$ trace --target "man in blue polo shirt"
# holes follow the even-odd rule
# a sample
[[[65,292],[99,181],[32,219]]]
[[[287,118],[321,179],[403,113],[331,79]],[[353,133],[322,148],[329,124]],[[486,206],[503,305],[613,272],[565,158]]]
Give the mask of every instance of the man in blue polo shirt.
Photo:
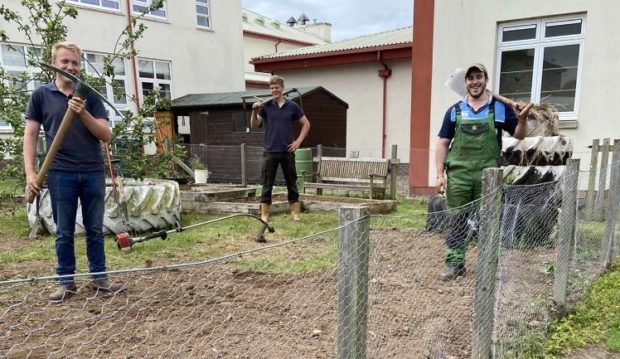
[[[275,181],[278,165],[282,168],[288,192],[288,200],[291,206],[291,214],[294,221],[300,221],[300,210],[299,195],[296,183],[297,177],[295,165],[295,152],[301,145],[310,130],[310,123],[297,104],[283,97],[285,79],[276,75],[270,78],[269,85],[273,98],[265,102],[257,102],[252,105],[251,125],[254,129],[264,122],[265,132],[264,138],[265,148],[262,165],[261,220],[269,221],[269,209],[272,199],[272,191]],[[299,136],[294,140],[294,125],[297,121],[302,125]]]
[[[27,190],[31,193],[38,193],[41,189],[37,184],[37,174],[34,167],[36,146],[41,124],[44,130],[47,148],[51,145],[68,107],[75,113],[75,117],[51,165],[47,178],[47,182],[50,194],[53,216],[57,228],[55,244],[58,276],[75,274],[76,264],[74,249],[74,237],[78,198],[81,202],[84,227],[86,234],[86,248],[90,273],[106,272],[104,248],[103,223],[105,187],[105,176],[100,141],[109,142],[111,135],[108,125],[108,115],[101,100],[96,94],[90,93],[83,99],[72,96],[75,89],[75,82],[61,75],[56,75],[55,80],[35,90],[31,96],[26,114],[26,121],[23,148]],[[74,42],[60,42],[52,46],[52,65],[76,76],[80,76],[81,50]],[[72,277],[63,277],[59,282],[59,287],[48,297],[52,301],[62,301],[76,293],[77,288]],[[93,286],[97,291],[117,292],[123,289],[122,285],[110,283],[105,274],[94,275]]]
[[[516,107],[520,111],[518,118],[511,107],[495,100],[490,92],[486,88],[489,79],[487,69],[481,64],[473,64],[466,70],[465,83],[467,94],[465,98],[449,108],[444,117],[436,145],[437,192],[444,192],[444,169],[447,175],[447,208],[452,209],[466,205],[480,198],[482,186],[482,173],[485,168],[498,166],[503,130],[517,139],[523,139],[527,132],[527,115],[530,109],[520,102]],[[465,257],[468,216],[474,211],[462,208],[457,210],[460,215],[454,213],[446,239],[446,271],[441,274],[442,280],[448,280],[465,275]]]

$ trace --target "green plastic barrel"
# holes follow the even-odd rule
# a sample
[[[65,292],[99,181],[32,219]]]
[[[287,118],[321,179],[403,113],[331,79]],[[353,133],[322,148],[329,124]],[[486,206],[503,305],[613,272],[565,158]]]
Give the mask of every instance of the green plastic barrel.
[[[305,182],[313,182],[312,173],[312,153],[311,148],[300,148],[295,151],[295,162],[297,177],[297,186],[299,191],[302,192],[302,180],[304,180],[302,177],[302,171],[305,172]]]

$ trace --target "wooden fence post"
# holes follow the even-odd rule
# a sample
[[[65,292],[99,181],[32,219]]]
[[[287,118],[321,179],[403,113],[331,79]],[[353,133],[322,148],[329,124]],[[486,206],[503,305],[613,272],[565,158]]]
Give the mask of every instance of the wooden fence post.
[[[566,168],[562,177],[562,201],[560,217],[558,226],[559,230],[556,252],[556,257],[553,294],[554,302],[560,307],[565,304],[566,293],[570,258],[570,250],[576,227],[576,211],[577,191],[579,171],[579,159],[569,159],[566,164]]]
[[[476,267],[475,301],[474,306],[474,317],[472,339],[472,359],[488,359],[492,357],[492,337],[494,322],[495,285],[498,262],[498,255],[501,207],[501,190],[503,179],[503,171],[498,168],[488,168],[483,171],[483,191],[479,240],[479,249]]]
[[[614,140],[610,181],[610,189],[607,204],[607,208],[605,212],[605,228],[601,256],[601,261],[606,268],[612,261],[616,250],[614,244],[614,231],[620,204],[620,139]]]
[[[247,164],[246,149],[246,145],[245,143],[241,143],[240,147],[240,151],[241,173],[241,184],[243,187],[247,187]]]
[[[321,158],[323,157],[323,151],[322,146],[321,144],[317,144],[317,154],[318,162],[317,173],[321,172],[319,167],[321,162]],[[318,188],[316,190],[316,194],[318,195],[322,195],[322,189]]]
[[[593,220],[594,218],[595,187],[596,175],[598,168],[599,139],[594,139],[592,143],[591,153],[590,168],[589,173],[588,188],[586,194],[586,201],[585,220]]]
[[[337,313],[338,317],[337,330],[337,359],[366,359],[367,318],[368,304],[368,277],[369,255],[369,220],[366,207],[347,206],[339,209],[340,226],[342,227],[339,232],[338,267],[338,294]]]
[[[610,138],[604,138],[603,141],[600,169],[599,173],[598,190],[596,191],[594,211],[594,221],[603,221],[604,217],[604,213],[603,210],[605,202],[606,187],[607,181],[607,176],[609,153]]]
[[[393,143],[391,151],[390,168],[390,199],[396,199],[396,184],[397,180],[396,171],[397,165],[399,162],[397,155],[397,145]]]

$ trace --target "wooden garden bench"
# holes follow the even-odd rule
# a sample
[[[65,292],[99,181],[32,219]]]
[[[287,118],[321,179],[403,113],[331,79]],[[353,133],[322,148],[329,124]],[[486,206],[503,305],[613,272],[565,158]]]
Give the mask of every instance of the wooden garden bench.
[[[380,194],[384,197],[388,183],[387,178],[390,165],[390,159],[370,158],[320,157],[318,165],[318,171],[316,174],[316,182],[303,182],[302,188],[304,193],[307,188],[316,188],[318,196],[322,194],[322,189],[326,189],[350,191],[368,191],[370,200],[375,193]],[[308,176],[302,172],[302,176],[304,179]]]

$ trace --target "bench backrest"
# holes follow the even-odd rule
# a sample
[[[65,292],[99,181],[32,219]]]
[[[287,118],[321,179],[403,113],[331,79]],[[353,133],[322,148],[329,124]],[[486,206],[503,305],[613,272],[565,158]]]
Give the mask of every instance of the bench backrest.
[[[331,157],[321,157],[319,164],[319,173],[321,180],[326,181],[356,183],[370,183],[370,174],[382,176],[387,176],[389,168],[389,159],[367,158],[353,158]],[[379,178],[375,177],[373,183],[379,185],[386,185],[385,177]]]

